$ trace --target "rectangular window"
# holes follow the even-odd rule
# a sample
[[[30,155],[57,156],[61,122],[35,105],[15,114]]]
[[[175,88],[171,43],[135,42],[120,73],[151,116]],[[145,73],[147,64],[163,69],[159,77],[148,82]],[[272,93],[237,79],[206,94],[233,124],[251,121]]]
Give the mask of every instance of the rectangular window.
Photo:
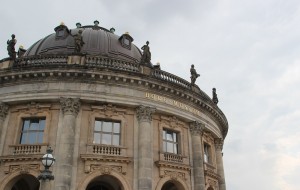
[[[163,130],[163,151],[166,152],[171,153],[178,154],[179,150],[178,152],[178,134],[175,132],[170,130],[164,129]]]
[[[204,162],[209,163],[211,163],[211,149],[210,145],[209,145],[205,143],[204,144]]]
[[[26,119],[23,119],[23,123],[20,140],[20,144],[34,144],[43,143],[43,139],[45,126],[45,118],[30,118]]]
[[[120,144],[120,133],[121,123],[119,122],[111,121],[95,120],[94,133],[94,138],[93,143],[98,144],[102,144],[119,146]]]

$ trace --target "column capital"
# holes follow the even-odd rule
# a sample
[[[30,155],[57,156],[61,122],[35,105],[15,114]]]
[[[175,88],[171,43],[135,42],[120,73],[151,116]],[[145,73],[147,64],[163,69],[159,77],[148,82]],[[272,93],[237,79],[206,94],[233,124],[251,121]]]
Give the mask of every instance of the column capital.
[[[214,141],[216,150],[222,150],[223,149],[223,145],[224,141],[222,138],[215,138]]]
[[[81,105],[80,100],[79,98],[65,98],[61,97],[60,101],[62,110],[65,115],[73,115],[77,116],[78,113]]]
[[[141,106],[138,107],[136,111],[137,111],[137,117],[139,121],[142,121],[151,122],[152,118],[152,112],[153,114],[156,110],[156,109],[152,107],[146,106],[141,105]]]
[[[204,124],[197,121],[193,121],[192,123],[191,121],[189,128],[192,135],[201,135],[203,134]]]
[[[8,112],[9,108],[10,107],[6,104],[2,102],[0,102],[0,119],[3,120],[4,120]]]

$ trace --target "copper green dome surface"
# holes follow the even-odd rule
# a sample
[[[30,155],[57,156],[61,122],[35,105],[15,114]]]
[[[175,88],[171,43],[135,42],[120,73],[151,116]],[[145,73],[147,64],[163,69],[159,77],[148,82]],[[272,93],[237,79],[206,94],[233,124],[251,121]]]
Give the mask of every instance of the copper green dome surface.
[[[141,59],[141,52],[134,44],[130,42],[130,46],[126,47],[122,46],[121,37],[115,34],[104,28],[100,27],[95,28],[94,26],[86,26],[79,28],[69,30],[66,26],[62,26],[66,28],[65,33],[62,37],[58,37],[57,32],[49,35],[42,39],[38,41],[29,48],[24,55],[24,57],[28,56],[41,55],[48,55],[59,54],[57,55],[73,54],[75,46],[74,35],[78,34],[79,30],[82,30],[82,36],[84,44],[82,48],[80,53],[82,54],[112,58],[133,62],[139,62]],[[128,36],[128,34],[121,35],[123,36],[126,35]]]

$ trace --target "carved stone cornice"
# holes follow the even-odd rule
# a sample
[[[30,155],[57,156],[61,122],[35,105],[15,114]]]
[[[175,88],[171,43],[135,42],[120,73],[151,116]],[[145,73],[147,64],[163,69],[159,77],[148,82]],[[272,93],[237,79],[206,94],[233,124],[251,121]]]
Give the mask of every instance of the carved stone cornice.
[[[223,147],[223,144],[224,142],[222,138],[216,138],[214,141],[216,150],[218,150],[222,151]]]
[[[139,106],[137,109],[137,117],[139,121],[151,122],[152,118],[152,112],[153,114],[156,110],[156,109],[151,107],[145,106]]]
[[[0,102],[0,120],[4,120],[7,114],[9,109],[8,105],[2,102]]]
[[[192,135],[201,135],[203,134],[204,124],[200,123],[201,122],[193,121],[195,122],[191,122],[190,125],[190,131]]]
[[[60,100],[62,110],[65,115],[73,115],[77,116],[78,113],[80,109],[81,103],[80,104],[80,99],[78,98],[63,98],[63,96]]]

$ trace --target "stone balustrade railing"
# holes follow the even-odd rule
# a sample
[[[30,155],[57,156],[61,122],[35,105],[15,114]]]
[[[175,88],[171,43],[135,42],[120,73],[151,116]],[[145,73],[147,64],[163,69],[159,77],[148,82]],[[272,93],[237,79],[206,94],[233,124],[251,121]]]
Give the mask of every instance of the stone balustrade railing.
[[[106,155],[115,156],[124,156],[125,152],[124,153],[125,149],[126,148],[113,146],[108,145],[94,144],[90,144],[92,145],[88,145],[87,149],[87,153],[90,154]]]
[[[12,155],[16,155],[31,154],[44,154],[46,153],[47,145],[37,144],[25,145],[21,144],[23,145],[10,145],[10,151]]]
[[[189,82],[177,76],[167,72],[160,70],[153,70],[151,75],[155,78],[156,78],[172,83],[179,85],[186,88],[190,88],[190,86],[191,86]]]
[[[182,163],[183,161],[183,156],[181,155],[169,153],[165,153],[163,154],[164,158],[164,161],[168,161]]]
[[[128,71],[133,72],[139,72],[139,64],[131,62],[124,61],[115,59],[101,57],[97,57],[87,56],[86,59],[85,65],[92,67],[101,68],[108,68],[118,70]]]
[[[38,66],[49,66],[49,67],[53,65],[66,65],[68,60],[68,56],[64,55],[54,55],[50,56],[37,56],[20,58],[15,60],[12,66],[14,68]]]

